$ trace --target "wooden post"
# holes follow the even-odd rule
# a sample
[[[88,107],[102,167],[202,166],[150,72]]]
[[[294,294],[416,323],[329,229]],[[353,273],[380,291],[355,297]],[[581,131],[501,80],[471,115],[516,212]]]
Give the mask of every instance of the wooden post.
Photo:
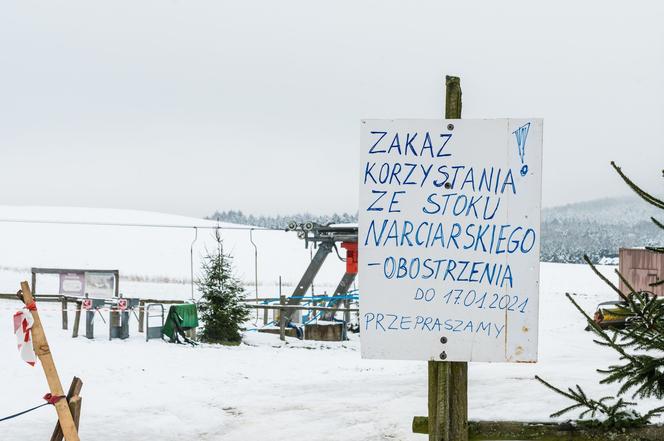
[[[50,392],[53,396],[63,396],[64,394],[62,387],[41,322],[37,309],[31,311],[34,322],[32,329],[33,343],[35,353],[40,361],[49,386]],[[66,400],[59,400],[54,405],[57,413],[59,422],[63,430],[65,441],[80,441],[72,415]],[[28,282],[22,281],[21,286],[23,300],[26,305],[31,305],[34,301]]]
[[[62,314],[62,329],[67,331],[68,327],[68,310],[67,312],[68,302],[67,297],[63,295],[61,298]]]
[[[285,334],[286,318],[285,309],[281,308],[279,310],[279,319],[280,339],[285,342]],[[286,302],[286,296],[284,295],[280,295],[280,306],[284,306]]]
[[[448,396],[449,408],[448,417],[450,421],[449,430],[449,439],[456,441],[468,441],[468,397],[467,362],[449,362],[449,385],[447,390]],[[461,119],[462,109],[462,94],[459,77],[446,76],[446,119]]]
[[[434,361],[428,361],[428,425],[429,440],[442,441],[452,441],[449,437],[449,420],[448,416],[449,410],[449,377],[450,363]]]
[[[74,323],[73,325],[72,338],[74,338],[78,337],[80,322],[81,313],[82,305],[82,301],[77,299],[76,304],[76,309]]]
[[[67,402],[74,421],[77,431],[79,427],[80,415],[82,397],[76,396]],[[57,433],[54,433],[51,438],[51,441],[62,441],[64,436],[58,424],[57,430],[56,428]]]
[[[79,426],[80,408],[80,399],[79,395],[83,384],[80,378],[74,376],[67,395],[67,400],[69,405],[77,430]],[[59,422],[57,422],[50,441],[62,441],[63,435],[61,427]],[[73,403],[76,399],[79,403]],[[78,416],[76,413],[78,410]]]
[[[266,308],[262,310],[264,311],[263,315],[263,326],[266,326],[268,323],[268,309]]]
[[[450,362],[449,383],[449,390],[448,388],[449,399],[450,440],[468,441],[468,377],[467,362]]]
[[[467,390],[467,362],[460,362],[428,361],[428,425],[430,441],[468,441]],[[446,76],[445,119],[460,119],[462,107],[460,77]]]
[[[446,91],[445,114],[445,119],[461,119],[462,107],[462,94],[459,77],[451,76],[446,76]]]
[[[550,441],[596,441],[600,440],[625,441],[660,441],[664,439],[664,427],[660,424],[650,424],[636,427],[616,429],[610,429],[601,426],[583,425],[576,425],[569,422],[549,422],[493,421],[469,421],[469,439],[474,441],[485,440],[498,440],[505,441],[509,440]],[[424,416],[418,416],[414,418],[412,427],[413,433],[428,434],[428,418]]]
[[[81,410],[82,402],[82,397],[76,396],[69,401],[69,405],[70,411],[74,420],[75,426],[78,432],[79,427]]]

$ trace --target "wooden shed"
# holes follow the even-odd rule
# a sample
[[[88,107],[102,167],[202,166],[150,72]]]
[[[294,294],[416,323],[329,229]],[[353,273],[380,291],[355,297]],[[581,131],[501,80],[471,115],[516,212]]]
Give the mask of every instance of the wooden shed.
[[[637,291],[649,291],[654,293],[659,296],[664,296],[664,285],[660,285],[654,288],[648,285],[664,277],[664,254],[654,252],[641,248],[620,248],[619,253],[619,270],[621,273]],[[629,291],[621,279],[619,287],[624,293],[628,293]]]

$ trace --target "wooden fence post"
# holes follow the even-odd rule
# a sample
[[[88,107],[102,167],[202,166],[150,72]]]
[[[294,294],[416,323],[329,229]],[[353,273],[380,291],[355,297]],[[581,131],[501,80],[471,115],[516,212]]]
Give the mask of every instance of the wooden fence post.
[[[35,353],[40,361],[48,383],[50,392],[54,396],[63,396],[64,392],[51,353],[40,318],[38,311],[36,309],[31,311],[34,322],[32,329],[33,343]],[[54,404],[58,417],[58,419],[64,435],[65,441],[80,441],[75,424],[68,404],[66,400],[61,399]],[[33,304],[34,300],[27,281],[21,282],[21,289],[24,303],[27,305]]]
[[[283,308],[279,308],[279,319],[280,339],[285,342],[285,335],[286,317],[286,313],[285,315],[286,310]],[[286,296],[284,295],[280,295],[280,304],[282,307],[285,305],[286,301]]]
[[[72,334],[72,338],[74,338],[78,337],[80,322],[81,313],[82,305],[82,301],[77,299],[76,304],[76,309],[74,321]]]
[[[62,329],[67,331],[68,327],[68,310],[67,312],[68,302],[67,297],[63,295],[61,298],[62,314]]]
[[[428,417],[429,441],[468,441],[467,372],[467,362],[428,361]],[[446,76],[445,119],[460,119],[462,107],[460,77]]]

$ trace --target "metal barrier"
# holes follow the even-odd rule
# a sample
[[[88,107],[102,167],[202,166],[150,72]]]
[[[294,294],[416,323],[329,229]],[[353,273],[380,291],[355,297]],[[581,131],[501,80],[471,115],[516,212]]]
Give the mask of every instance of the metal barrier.
[[[163,329],[165,317],[165,309],[163,304],[157,303],[151,303],[146,306],[145,313],[146,343],[150,339],[163,338]],[[157,326],[150,326],[150,317],[161,317],[161,325]],[[161,309],[160,310],[159,314],[150,314],[151,309],[152,307]]]

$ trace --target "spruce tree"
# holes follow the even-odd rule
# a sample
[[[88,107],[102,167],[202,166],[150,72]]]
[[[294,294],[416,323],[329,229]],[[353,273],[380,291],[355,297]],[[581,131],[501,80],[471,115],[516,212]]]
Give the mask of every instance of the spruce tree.
[[[237,344],[241,342],[241,326],[249,318],[249,310],[241,301],[245,296],[245,291],[240,281],[232,274],[232,256],[224,253],[220,236],[217,231],[216,237],[217,243],[217,250],[212,253],[208,251],[202,263],[202,270],[203,274],[197,284],[202,296],[198,306],[203,327],[200,340],[210,343]]]
[[[643,414],[636,411],[633,407],[637,404],[622,397],[631,391],[631,399],[655,397],[659,399],[664,398],[664,314],[664,302],[649,290],[635,290],[620,272],[616,270],[618,276],[627,288],[629,292],[623,292],[597,269],[588,256],[583,257],[596,274],[621,298],[625,305],[626,328],[603,329],[585,312],[568,293],[567,296],[574,306],[586,319],[596,338],[594,342],[599,345],[610,348],[618,354],[619,362],[597,371],[604,375],[601,384],[620,384],[616,397],[607,396],[598,400],[587,397],[580,385],[564,391],[536,376],[539,381],[552,390],[572,400],[573,404],[551,415],[557,417],[573,410],[581,410],[579,417],[583,423],[613,428],[623,428],[647,424],[651,418],[664,413],[664,406],[655,408]],[[644,191],[631,180],[613,161],[612,166],[629,187],[639,195],[643,200],[664,211],[664,201]],[[664,279],[660,273],[660,279],[649,285],[651,289],[664,283]],[[664,230],[664,223],[654,217],[650,220],[658,227]],[[664,247],[645,247],[653,252],[664,253]]]

